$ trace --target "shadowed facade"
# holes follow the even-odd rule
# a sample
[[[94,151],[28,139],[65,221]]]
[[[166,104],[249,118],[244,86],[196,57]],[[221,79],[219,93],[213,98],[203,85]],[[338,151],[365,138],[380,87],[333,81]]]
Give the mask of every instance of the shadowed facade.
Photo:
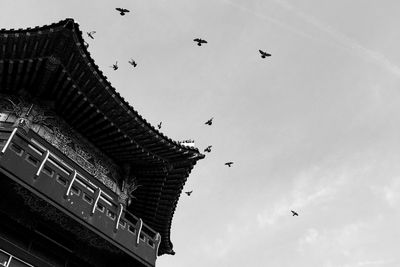
[[[0,232],[0,261],[10,253],[7,264],[19,259],[35,266],[82,266],[154,266],[157,256],[164,254],[174,254],[170,237],[170,232],[173,215],[185,182],[196,162],[205,157],[195,148],[183,145],[168,138],[152,126],[143,118],[119,95],[99,69],[86,49],[79,26],[71,18],[48,26],[14,30],[0,30],[0,169],[1,193],[0,212],[4,218]],[[44,249],[50,246],[55,248],[51,251]]]

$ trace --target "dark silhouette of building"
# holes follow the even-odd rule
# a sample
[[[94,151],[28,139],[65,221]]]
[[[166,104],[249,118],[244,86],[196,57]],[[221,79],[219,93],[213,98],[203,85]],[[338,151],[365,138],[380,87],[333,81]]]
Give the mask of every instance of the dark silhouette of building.
[[[197,149],[176,142],[162,134],[137,113],[111,85],[96,65],[86,49],[79,26],[70,18],[51,25],[24,29],[0,30],[0,266],[154,266],[158,255],[174,253],[170,237],[172,217],[185,182],[196,162],[204,157]]]

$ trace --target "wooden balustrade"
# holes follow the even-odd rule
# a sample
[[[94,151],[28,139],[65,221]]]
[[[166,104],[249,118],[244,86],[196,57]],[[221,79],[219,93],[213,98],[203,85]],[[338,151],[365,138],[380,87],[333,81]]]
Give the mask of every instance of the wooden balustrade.
[[[2,127],[0,131],[0,168],[9,174],[14,180],[28,189],[35,192],[68,215],[92,230],[106,240],[114,244],[122,250],[143,260],[152,266],[154,266],[161,240],[160,234],[155,232],[140,219],[124,209],[123,205],[119,203],[117,195],[102,184],[78,165],[49,144],[33,131],[29,131],[28,135],[19,132],[18,128],[11,129]]]

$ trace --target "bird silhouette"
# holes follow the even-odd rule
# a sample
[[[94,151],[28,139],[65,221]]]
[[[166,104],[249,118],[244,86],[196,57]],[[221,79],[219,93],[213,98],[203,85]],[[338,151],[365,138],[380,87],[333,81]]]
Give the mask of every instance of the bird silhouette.
[[[204,123],[207,125],[210,125],[211,126],[213,121],[213,117]]]
[[[118,68],[118,63],[116,60],[116,63],[109,67],[112,67],[114,69],[112,70],[117,70]]]
[[[231,165],[235,162],[226,162],[225,165],[228,165],[226,166],[231,167]]]
[[[211,151],[212,145],[207,146],[204,150],[204,152],[208,152],[209,154]]]
[[[162,125],[162,122],[161,122],[157,125],[158,129],[161,129]]]
[[[92,39],[94,39],[94,36],[93,35],[97,32],[95,31],[90,31],[92,32],[87,32],[87,35]]]
[[[130,12],[128,9],[122,8],[116,8],[117,11],[119,11],[121,16],[122,16],[126,15],[124,14]]]
[[[134,67],[138,66],[137,65],[137,64],[132,58],[129,62],[128,60],[129,64],[130,64]]]
[[[292,215],[293,216],[299,216],[298,213],[292,210],[291,209]]]
[[[197,42],[197,45],[200,46],[203,44],[206,44],[207,42],[208,41],[198,38],[194,39],[193,41]]]
[[[262,58],[270,57],[272,55],[261,50],[259,50],[260,53]]]
[[[184,192],[189,196],[192,194],[193,190],[190,191]]]

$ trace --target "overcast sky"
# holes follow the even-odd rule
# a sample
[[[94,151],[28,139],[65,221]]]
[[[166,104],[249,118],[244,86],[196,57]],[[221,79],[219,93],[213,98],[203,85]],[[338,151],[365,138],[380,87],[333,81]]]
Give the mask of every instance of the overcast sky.
[[[359,0],[285,0],[236,0],[112,1],[0,0],[0,28],[21,28],[45,25],[70,17],[75,19],[83,32],[96,30],[95,41],[83,36],[89,44],[89,52],[111,83],[143,117],[153,125],[163,122],[162,132],[175,140],[194,139],[200,150],[212,144],[212,152],[195,166],[183,190],[193,190],[192,196],[181,195],[173,221],[171,237],[176,255],[162,255],[157,262],[158,267],[249,266],[292,267],[355,267],[400,266],[400,2],[396,0],[371,1]],[[114,7],[128,8],[132,11],[122,18]],[[209,43],[199,48],[192,40],[199,36]],[[258,49],[268,51],[273,57],[261,59]],[[131,57],[139,64],[135,69],[127,63]],[[210,127],[203,123],[214,116],[214,124]],[[110,67],[116,60],[120,68],[115,72]],[[235,161],[231,169],[223,165],[225,161]],[[290,209],[298,211],[299,217],[291,217]]]

